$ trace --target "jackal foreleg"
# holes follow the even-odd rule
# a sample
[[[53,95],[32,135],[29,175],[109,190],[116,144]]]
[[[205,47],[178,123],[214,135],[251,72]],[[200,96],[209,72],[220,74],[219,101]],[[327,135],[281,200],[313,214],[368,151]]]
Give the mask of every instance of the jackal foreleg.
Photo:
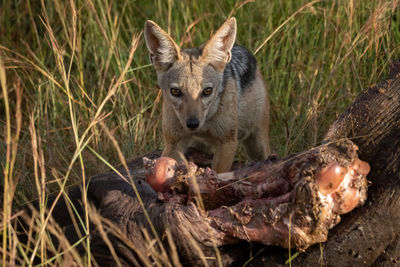
[[[230,170],[238,145],[238,141],[237,139],[233,139],[226,142],[215,145],[214,148],[215,149],[213,158],[212,167],[217,173],[226,172]]]

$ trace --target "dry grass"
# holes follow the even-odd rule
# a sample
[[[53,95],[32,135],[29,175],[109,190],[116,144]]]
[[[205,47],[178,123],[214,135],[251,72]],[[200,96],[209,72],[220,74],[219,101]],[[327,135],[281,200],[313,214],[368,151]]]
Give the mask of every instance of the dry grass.
[[[317,144],[331,123],[360,91],[383,78],[390,62],[398,57],[400,40],[398,0],[362,1],[345,0],[329,1],[182,1],[113,1],[109,0],[31,1],[3,0],[0,5],[0,115],[0,136],[3,141],[0,147],[0,159],[2,170],[0,201],[3,207],[1,228],[2,234],[1,252],[3,265],[12,265],[18,262],[31,266],[36,260],[46,265],[60,265],[74,262],[78,265],[97,265],[90,255],[89,216],[100,225],[102,218],[98,218],[87,202],[83,203],[85,217],[75,216],[75,227],[82,229],[80,241],[71,245],[51,218],[53,204],[46,212],[46,201],[50,193],[70,204],[71,213],[76,214],[76,209],[65,193],[66,188],[75,184],[86,186],[89,177],[108,169],[108,165],[127,164],[125,159],[162,147],[160,124],[160,106],[161,96],[156,84],[155,73],[149,63],[141,32],[146,19],[152,19],[169,31],[182,46],[200,45],[230,15],[238,19],[238,42],[255,52],[269,89],[272,108],[271,143],[273,151],[281,155],[303,150]],[[28,240],[20,242],[13,224],[19,206],[37,199],[40,209],[29,219]],[[153,260],[160,264],[169,261],[159,239],[151,256],[139,255],[147,265]],[[75,247],[82,243],[88,251],[83,257],[77,254]],[[50,234],[58,237],[61,246],[55,247],[49,238]],[[176,254],[168,264],[176,265],[178,260]]]

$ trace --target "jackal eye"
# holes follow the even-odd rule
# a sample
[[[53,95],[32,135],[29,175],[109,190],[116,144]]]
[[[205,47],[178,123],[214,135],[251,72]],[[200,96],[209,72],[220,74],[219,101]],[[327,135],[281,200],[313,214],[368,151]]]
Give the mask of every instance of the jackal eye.
[[[171,88],[170,89],[171,96],[172,95],[176,97],[181,97],[183,95],[181,90],[177,88],[173,87]]]
[[[204,96],[208,96],[212,94],[213,90],[213,88],[212,87],[208,87],[204,89],[202,93],[203,95]]]

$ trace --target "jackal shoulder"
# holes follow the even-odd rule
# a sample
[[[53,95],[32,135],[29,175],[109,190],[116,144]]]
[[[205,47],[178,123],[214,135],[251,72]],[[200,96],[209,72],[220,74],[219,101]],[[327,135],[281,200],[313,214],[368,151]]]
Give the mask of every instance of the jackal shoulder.
[[[237,44],[235,44],[232,49],[232,57],[230,61],[226,66],[224,73],[224,79],[232,78],[236,81],[236,85],[239,92],[243,93],[256,78],[257,68],[257,62],[253,54],[248,50],[244,47]]]

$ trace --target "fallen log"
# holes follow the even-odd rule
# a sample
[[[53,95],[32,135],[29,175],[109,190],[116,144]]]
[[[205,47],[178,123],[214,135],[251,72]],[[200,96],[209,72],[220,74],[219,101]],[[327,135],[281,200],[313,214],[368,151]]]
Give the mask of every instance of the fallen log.
[[[122,265],[138,265],[153,261],[174,260],[174,250],[183,264],[191,265],[200,263],[214,265],[221,263],[225,265],[242,263],[248,260],[251,252],[256,253],[260,246],[250,247],[244,240],[301,249],[309,248],[291,261],[298,266],[306,266],[318,264],[341,266],[382,264],[393,263],[399,260],[400,202],[400,87],[399,66],[394,66],[388,79],[362,93],[348,109],[334,122],[320,146],[309,151],[283,159],[271,158],[265,162],[241,169],[224,177],[219,177],[203,168],[203,176],[207,173],[207,179],[199,179],[200,187],[196,190],[187,177],[174,182],[160,192],[155,192],[145,180],[146,170],[141,157],[128,163],[129,170],[119,169],[126,179],[112,172],[93,177],[88,187],[88,199],[104,219],[103,223],[107,230],[109,242],[105,242],[104,236],[95,222],[91,228],[91,251],[95,260],[103,266],[115,265],[115,259],[110,253],[110,244]],[[365,167],[359,168],[354,166],[363,160],[371,165],[367,201],[365,205],[342,217],[342,222],[327,235],[329,229],[338,223],[339,215],[363,202],[363,197],[355,198],[358,202],[349,208],[339,207],[342,200],[335,202],[329,210],[320,209],[324,206],[318,193],[335,194],[340,185],[334,185],[333,178],[322,179],[334,163],[345,169],[345,174],[355,178],[365,178]],[[71,243],[80,239],[66,202],[59,200],[53,213],[54,220],[59,223]],[[289,252],[285,249],[271,246],[266,248],[248,264],[258,265],[267,262],[272,266],[285,263]],[[80,208],[80,189],[71,189],[70,196],[73,204]],[[307,234],[289,235],[287,222],[288,217],[296,228]],[[149,247],[149,240],[154,240],[158,236],[167,253],[160,248]],[[200,165],[207,165],[207,158],[193,152],[194,161]],[[134,178],[132,182],[141,196],[139,201],[132,185],[127,180],[130,176]],[[155,160],[159,153],[145,155]],[[251,171],[253,177],[240,180]],[[151,251],[160,251],[158,259]],[[200,206],[199,193],[205,205]],[[172,237],[174,244],[166,237],[166,233]],[[363,193],[362,185],[356,192]],[[262,168],[264,174],[256,176]],[[85,247],[79,247],[80,252],[84,252]],[[269,214],[270,218],[259,219]],[[143,212],[142,205],[146,208],[147,213]],[[327,241],[321,245],[312,244]],[[359,148],[357,157],[355,146]],[[315,207],[321,208],[315,213]]]

